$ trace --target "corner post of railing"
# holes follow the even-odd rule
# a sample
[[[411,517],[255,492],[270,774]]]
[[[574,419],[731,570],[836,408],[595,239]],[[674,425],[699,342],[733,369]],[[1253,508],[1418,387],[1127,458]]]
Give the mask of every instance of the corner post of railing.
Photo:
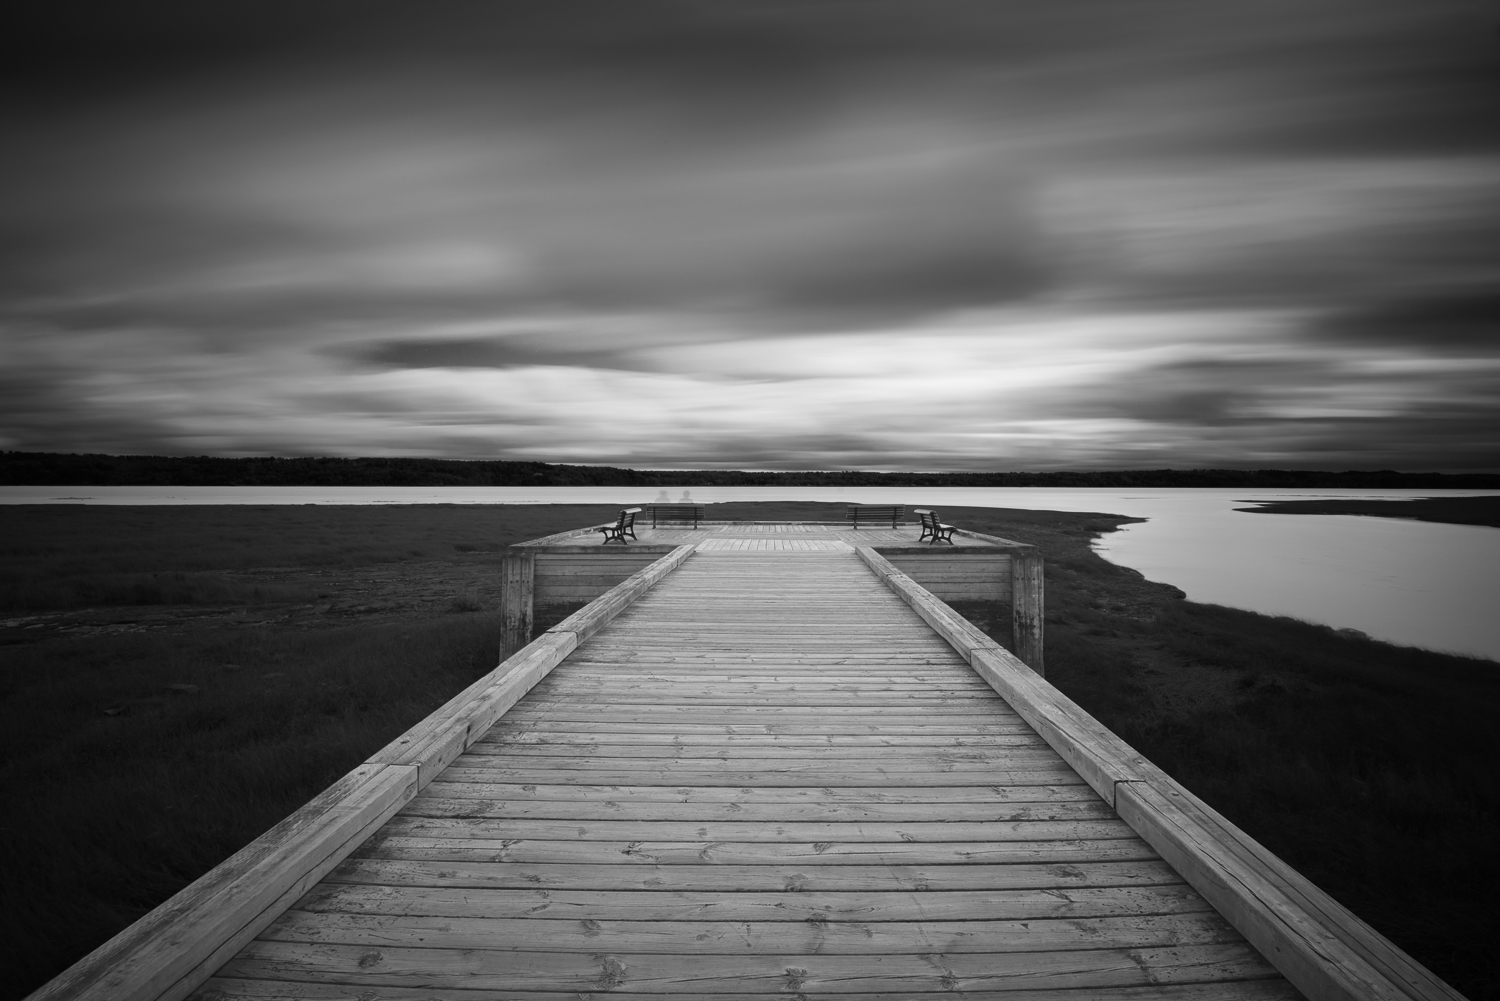
[[[535,566],[535,549],[523,546],[511,546],[502,559],[501,584],[502,633],[500,656],[504,659],[528,644],[532,639]]]
[[[1044,570],[1042,557],[1036,549],[1027,547],[1012,553],[1012,594],[1013,640],[1016,656],[1039,675],[1045,676],[1043,646],[1044,624]]]

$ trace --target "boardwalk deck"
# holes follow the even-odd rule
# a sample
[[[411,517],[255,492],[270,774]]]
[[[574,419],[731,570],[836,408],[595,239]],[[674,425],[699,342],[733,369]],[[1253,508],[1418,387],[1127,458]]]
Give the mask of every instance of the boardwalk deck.
[[[673,531],[701,544],[693,556],[585,642],[376,833],[202,985],[195,998],[536,999],[609,993],[680,999],[836,996],[847,1001],[960,993],[968,999],[1269,999],[1301,996],[865,563],[837,532],[724,532]]]

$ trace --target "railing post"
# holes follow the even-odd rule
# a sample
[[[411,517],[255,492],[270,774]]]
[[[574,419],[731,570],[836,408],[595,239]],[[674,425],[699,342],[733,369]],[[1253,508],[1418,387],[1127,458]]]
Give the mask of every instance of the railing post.
[[[1039,675],[1045,676],[1043,650],[1044,608],[1044,581],[1042,556],[1034,551],[1012,554],[1012,583],[1013,639],[1016,656]]]
[[[500,655],[503,660],[530,642],[533,629],[533,615],[535,551],[521,547],[511,547],[503,557],[501,591],[502,630]]]

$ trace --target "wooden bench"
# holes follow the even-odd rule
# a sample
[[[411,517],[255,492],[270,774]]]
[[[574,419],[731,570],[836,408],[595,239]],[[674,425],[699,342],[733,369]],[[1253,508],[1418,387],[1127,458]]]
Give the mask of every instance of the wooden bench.
[[[646,509],[651,518],[653,529],[660,524],[685,524],[689,522],[695,530],[704,515],[704,506],[689,504],[648,504]]]
[[[627,545],[626,538],[627,534],[631,539],[637,539],[633,529],[636,514],[640,512],[641,508],[630,508],[620,510],[617,521],[614,525],[600,526],[597,530],[605,534],[604,545],[616,540]]]
[[[936,511],[927,509],[913,509],[913,513],[917,514],[921,519],[922,533],[918,541],[926,540],[933,543],[942,541],[954,544],[951,537],[956,527],[941,522]]]
[[[852,504],[847,507],[847,516],[852,522],[855,529],[859,529],[861,517],[866,520],[883,522],[889,519],[892,529],[898,528],[898,522],[904,513],[904,505],[874,505]]]

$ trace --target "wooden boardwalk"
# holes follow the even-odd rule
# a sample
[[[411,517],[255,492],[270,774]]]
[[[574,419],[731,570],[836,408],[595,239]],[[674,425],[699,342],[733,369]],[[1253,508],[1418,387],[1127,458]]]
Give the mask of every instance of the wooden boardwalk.
[[[194,998],[528,1001],[609,993],[637,997],[836,997],[849,1000],[940,995],[1032,1001],[1292,998],[1301,996],[834,532],[699,533],[697,552],[581,645],[368,840],[201,986]]]

